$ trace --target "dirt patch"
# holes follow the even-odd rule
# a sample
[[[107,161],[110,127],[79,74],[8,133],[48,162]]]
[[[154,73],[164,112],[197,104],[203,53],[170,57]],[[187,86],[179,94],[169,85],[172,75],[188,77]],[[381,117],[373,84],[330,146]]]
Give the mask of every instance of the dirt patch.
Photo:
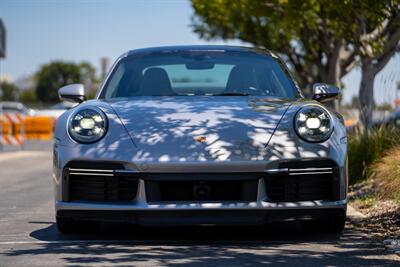
[[[400,205],[393,201],[379,201],[371,207],[367,208],[359,208],[355,202],[351,204],[357,209],[358,207],[360,211],[368,217],[364,219],[353,222],[358,226],[365,232],[369,235],[380,240],[391,239],[400,239]]]
[[[397,249],[397,245],[400,241],[400,203],[396,200],[388,199],[383,199],[381,194],[378,194],[376,188],[376,182],[372,179],[369,180],[351,187],[349,195],[350,203],[354,208],[364,214],[367,217],[352,221],[352,225],[366,234],[370,238],[385,245],[390,251],[400,255],[400,251]],[[393,246],[394,242],[396,246]]]

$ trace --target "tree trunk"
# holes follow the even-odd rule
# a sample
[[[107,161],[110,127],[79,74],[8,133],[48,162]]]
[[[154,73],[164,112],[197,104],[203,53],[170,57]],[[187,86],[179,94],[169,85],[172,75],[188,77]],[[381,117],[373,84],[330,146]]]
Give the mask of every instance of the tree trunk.
[[[340,87],[341,81],[340,63],[338,60],[329,70],[329,72],[327,78],[325,82],[328,84],[333,85]],[[326,103],[326,105],[334,109],[334,110],[339,112],[340,102],[339,104],[339,99],[335,99]]]
[[[343,40],[339,40],[335,42],[335,44],[334,48],[328,59],[326,78],[326,83],[340,87],[341,83],[341,77],[343,76],[341,64],[343,59],[342,58],[342,54],[344,50],[344,44]],[[337,111],[339,111],[340,106],[339,99],[336,99],[326,104],[332,108]]]
[[[373,90],[374,86],[374,81],[376,74],[376,72],[373,66],[369,60],[365,61],[363,59],[362,64],[361,81],[359,91],[359,108],[362,131],[367,131],[371,129],[373,124],[372,116],[373,114],[374,98],[374,94]]]

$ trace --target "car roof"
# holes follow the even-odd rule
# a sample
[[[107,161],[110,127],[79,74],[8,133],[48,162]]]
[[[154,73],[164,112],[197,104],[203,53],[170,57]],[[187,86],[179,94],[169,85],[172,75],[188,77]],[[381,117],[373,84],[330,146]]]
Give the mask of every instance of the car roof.
[[[124,54],[126,56],[146,54],[161,52],[184,51],[214,51],[235,52],[251,52],[261,54],[271,55],[272,56],[277,57],[277,55],[271,51],[266,49],[253,47],[238,46],[220,45],[180,45],[178,46],[167,46],[155,47],[143,48],[131,50]]]

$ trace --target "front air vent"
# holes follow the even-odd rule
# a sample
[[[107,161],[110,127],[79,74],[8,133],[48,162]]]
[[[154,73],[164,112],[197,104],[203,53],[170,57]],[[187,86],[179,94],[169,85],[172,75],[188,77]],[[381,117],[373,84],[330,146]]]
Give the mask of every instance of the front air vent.
[[[66,170],[66,174],[68,178],[69,188],[69,201],[88,201],[111,202],[126,202],[134,200],[136,196],[138,185],[138,178],[120,175],[120,174],[117,170],[123,170],[124,168],[122,164],[105,163],[79,162],[68,164]]]
[[[314,201],[319,200],[339,200],[340,192],[338,169],[337,165],[330,161],[317,161],[313,162],[303,162],[287,163],[280,166],[288,170],[285,174],[275,175],[265,178],[265,186],[268,200],[274,202]]]

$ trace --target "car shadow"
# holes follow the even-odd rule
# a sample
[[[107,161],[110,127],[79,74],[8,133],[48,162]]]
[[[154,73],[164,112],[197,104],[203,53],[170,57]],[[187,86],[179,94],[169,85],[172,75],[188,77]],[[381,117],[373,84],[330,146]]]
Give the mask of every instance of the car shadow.
[[[98,232],[88,228],[87,233],[76,235],[61,235],[53,223],[33,232],[29,235],[38,242],[33,246],[13,249],[3,253],[9,256],[21,256],[54,255],[63,259],[66,266],[81,266],[89,264],[133,266],[139,265],[152,266],[254,266],[268,264],[275,264],[291,266],[306,266],[389,265],[396,264],[394,260],[382,259],[383,249],[378,248],[362,238],[361,234],[353,229],[347,228],[342,235],[322,234],[314,234],[303,231],[299,224],[294,223],[269,224],[262,227],[218,227],[214,226],[198,227],[141,227],[124,224],[103,224]]]
[[[85,227],[80,234],[64,235],[58,232],[56,225],[52,224],[45,228],[34,231],[29,235],[39,241],[46,241],[50,242],[68,240],[77,240],[92,241],[101,240],[105,242],[117,240],[134,242],[150,242],[152,243],[175,242],[241,242],[285,241],[289,240],[293,241],[332,240],[340,238],[340,235],[316,234],[311,234],[302,230],[301,225],[295,222],[286,222],[282,223],[273,223],[262,226],[170,226],[163,227],[141,226],[118,223],[104,223],[97,229]]]

